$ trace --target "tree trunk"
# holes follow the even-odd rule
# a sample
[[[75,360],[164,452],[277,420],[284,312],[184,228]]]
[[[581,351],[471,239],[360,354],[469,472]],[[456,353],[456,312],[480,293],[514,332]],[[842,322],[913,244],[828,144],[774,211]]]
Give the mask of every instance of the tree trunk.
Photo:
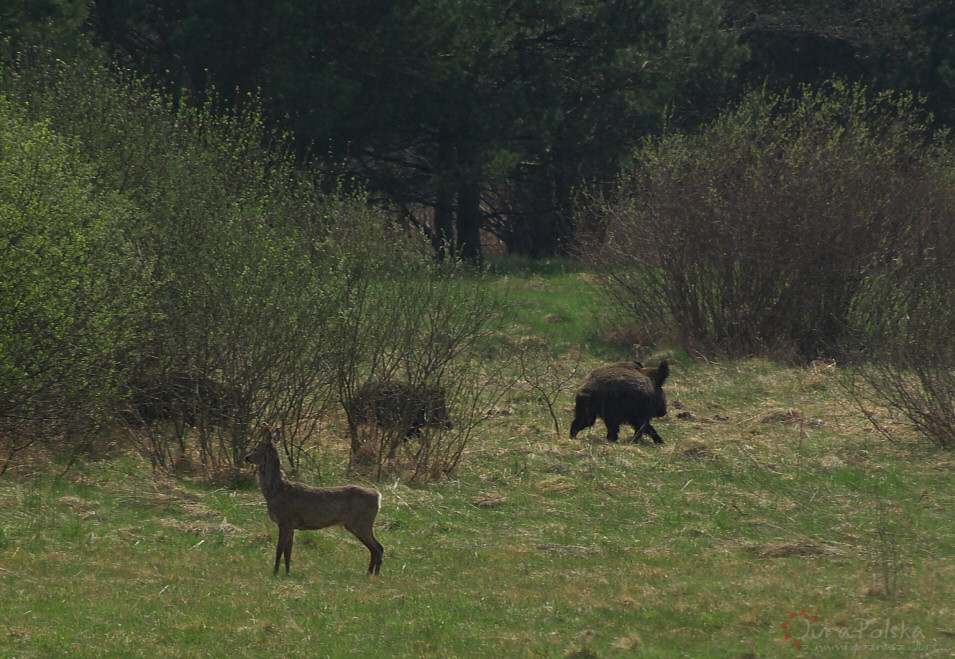
[[[480,230],[482,225],[482,218],[480,205],[481,197],[481,166],[475,162],[473,150],[465,141],[458,142],[458,199],[456,223],[457,233],[457,251],[465,261],[476,263],[481,260]]]
[[[434,212],[434,231],[432,235],[432,246],[439,259],[443,259],[447,256],[449,251],[453,251],[454,239],[453,231],[455,191],[454,179],[455,149],[454,143],[448,130],[442,129],[439,139],[438,152],[438,160],[435,177],[436,193]]]
[[[457,245],[459,253],[464,260],[473,263],[478,263],[481,259],[480,230],[482,218],[480,208],[480,182],[474,178],[468,177],[459,185],[457,215]]]

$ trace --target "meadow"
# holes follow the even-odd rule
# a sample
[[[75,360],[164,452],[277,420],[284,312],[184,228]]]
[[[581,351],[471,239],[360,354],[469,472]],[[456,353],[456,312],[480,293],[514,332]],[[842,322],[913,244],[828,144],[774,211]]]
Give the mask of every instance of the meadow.
[[[495,276],[517,310],[507,336],[543,338],[562,349],[559,366],[575,370],[555,401],[560,435],[537,391],[520,381],[468,445],[458,472],[446,480],[412,485],[393,479],[377,482],[343,475],[348,442],[332,424],[314,449],[313,469],[294,478],[318,486],[354,481],[379,488],[384,498],[376,532],[386,551],[380,577],[366,577],[367,550],[341,529],[297,533],[290,575],[271,576],[277,532],[251,475],[230,487],[155,472],[118,437],[109,457],[90,456],[73,464],[36,460],[0,477],[0,657],[173,656],[613,657],[953,656],[955,652],[955,458],[912,435],[899,444],[888,441],[860,414],[845,391],[843,365],[825,362],[795,368],[765,360],[715,361],[664,346],[645,347],[645,363],[670,359],[669,416],[654,423],[666,444],[606,443],[602,422],[570,440],[574,387],[594,365],[630,356],[585,274],[559,264]],[[904,437],[904,421],[888,418]]]

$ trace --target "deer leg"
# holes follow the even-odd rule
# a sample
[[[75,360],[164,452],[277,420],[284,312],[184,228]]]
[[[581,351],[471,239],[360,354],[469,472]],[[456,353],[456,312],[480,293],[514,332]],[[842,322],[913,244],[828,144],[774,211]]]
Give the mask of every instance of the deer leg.
[[[294,533],[294,529],[289,529],[286,543],[284,553],[284,558],[287,575],[290,573],[290,558],[292,550],[293,541]]]
[[[282,553],[283,549],[283,530],[280,526],[279,531],[279,537],[277,543],[275,561],[273,574],[278,574],[279,567]]]
[[[380,571],[380,567],[383,560],[383,546],[372,536],[369,543],[365,543],[370,552],[370,561],[368,571],[368,575],[378,575]]]
[[[274,574],[278,574],[281,558],[284,552],[287,574],[289,571],[289,565],[291,549],[293,530],[290,528],[279,526],[279,536],[277,545],[274,569]]]
[[[376,539],[371,529],[361,532],[350,526],[346,525],[346,529],[362,542],[370,552],[370,561],[368,571],[369,575],[375,575],[379,574],[381,564],[383,560],[383,547]]]

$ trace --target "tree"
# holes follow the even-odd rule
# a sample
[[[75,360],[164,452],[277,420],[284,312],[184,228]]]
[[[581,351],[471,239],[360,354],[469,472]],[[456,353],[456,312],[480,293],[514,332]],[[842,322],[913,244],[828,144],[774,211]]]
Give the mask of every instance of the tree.
[[[88,15],[88,0],[46,0],[42,2],[25,2],[21,0],[0,0],[0,58],[11,62],[23,49],[41,47],[62,49],[76,47],[82,40],[81,27]]]
[[[738,72],[740,88],[764,84],[777,91],[787,91],[803,84],[819,84],[834,76],[863,80],[874,90],[912,90],[926,97],[926,106],[945,126],[955,123],[955,47],[952,34],[955,29],[955,13],[951,0],[891,0],[884,2],[858,2],[854,0],[725,0],[723,27],[750,51],[750,57]]]
[[[430,232],[436,249],[450,248],[473,260],[480,257],[481,232],[486,229],[523,254],[551,253],[562,248],[570,230],[568,210],[573,189],[584,180],[609,176],[634,140],[656,125],[666,106],[689,115],[711,113],[740,56],[732,38],[718,30],[720,14],[717,2],[666,2],[662,0],[513,0],[397,0],[387,3],[304,3],[275,0],[224,5],[210,0],[183,3],[170,0],[106,1],[95,4],[91,23],[119,57],[172,84],[198,88],[212,84],[240,104],[246,93],[259,88],[272,119],[290,128],[323,167],[360,181],[374,199]]]

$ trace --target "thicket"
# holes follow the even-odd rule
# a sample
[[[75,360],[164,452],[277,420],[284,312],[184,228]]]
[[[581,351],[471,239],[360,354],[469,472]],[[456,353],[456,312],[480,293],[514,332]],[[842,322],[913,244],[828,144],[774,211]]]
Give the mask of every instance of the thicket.
[[[407,378],[437,378],[450,361],[475,358],[472,345],[502,312],[490,295],[468,301],[434,294],[475,275],[449,265],[435,266],[415,235],[390,231],[359,195],[319,191],[319,181],[295,167],[288,138],[268,132],[250,100],[243,113],[213,112],[214,99],[201,108],[180,107],[136,81],[100,67],[41,58],[3,71],[5,129],[0,164],[5,174],[2,185],[4,259],[0,290],[2,363],[0,422],[6,465],[15,453],[39,441],[59,451],[50,438],[66,438],[68,449],[78,449],[119,422],[136,446],[163,470],[186,458],[208,475],[236,473],[260,422],[284,421],[286,463],[296,469],[326,415],[350,390],[350,383],[378,369],[373,358],[444,332],[452,338],[448,343],[428,342],[421,357],[397,356],[387,367]],[[424,474],[455,468],[460,447],[446,459],[431,459]],[[461,444],[474,424],[463,415]],[[453,403],[468,403],[463,392]]]
[[[582,254],[596,269],[608,294],[649,333],[675,339],[690,351],[733,357],[760,354],[802,363],[821,358],[875,357],[863,380],[883,395],[890,395],[922,427],[947,424],[948,443],[952,435],[953,356],[952,229],[955,224],[951,153],[946,134],[933,131],[915,98],[902,94],[869,95],[863,87],[834,82],[793,96],[755,92],[696,134],[669,134],[648,141],[634,154],[633,163],[609,190],[591,192],[581,214]],[[920,405],[932,401],[932,421],[925,420]],[[923,392],[918,403],[910,399],[913,383]]]
[[[0,342],[0,431],[6,438],[0,458],[0,472],[5,471],[12,456],[44,437],[65,438],[80,436],[104,413],[105,401],[113,381],[113,349],[129,340],[131,320],[141,311],[146,265],[120,227],[131,211],[123,200],[93,186],[94,171],[78,157],[76,146],[53,131],[47,122],[30,118],[9,99],[0,96],[0,252]]]
[[[894,443],[904,439],[904,425],[895,422],[901,417],[921,435],[943,449],[955,447],[955,259],[955,213],[930,217],[919,227],[918,244],[907,253],[898,253],[868,275],[854,303],[849,319],[858,337],[858,347],[848,381],[857,404],[882,433]],[[948,197],[945,203],[955,209],[955,181],[950,181],[948,188],[939,192]],[[890,415],[879,414],[887,409]]]
[[[684,345],[701,351],[738,356],[759,353],[803,361],[842,353],[850,329],[849,314],[861,286],[873,268],[919,248],[921,229],[928,218],[950,213],[946,184],[933,165],[944,148],[927,127],[912,98],[883,95],[872,102],[862,88],[832,83],[824,90],[806,90],[799,98],[755,93],[696,135],[672,134],[648,141],[634,156],[633,163],[604,196],[593,196],[583,253],[601,274],[609,292],[637,318],[652,327],[670,326]]]

